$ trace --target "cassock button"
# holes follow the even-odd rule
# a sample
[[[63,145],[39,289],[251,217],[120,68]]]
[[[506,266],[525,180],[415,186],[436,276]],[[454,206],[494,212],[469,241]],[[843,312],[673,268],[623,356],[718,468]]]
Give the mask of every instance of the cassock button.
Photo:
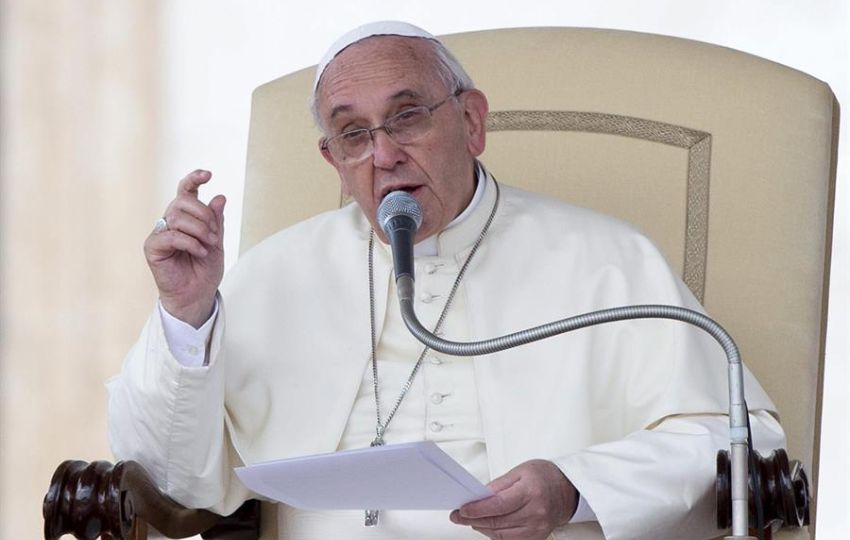
[[[432,355],[432,356],[429,357],[429,360],[432,365],[439,365],[443,363],[443,361],[438,357]]]
[[[444,426],[439,422],[435,421],[430,423],[429,428],[432,432],[440,432],[443,428]]]
[[[433,404],[439,404],[443,402],[444,396],[443,394],[435,392],[431,394],[430,399]]]
[[[188,346],[186,350],[190,355],[194,356],[198,355],[199,351],[198,347],[194,346]]]

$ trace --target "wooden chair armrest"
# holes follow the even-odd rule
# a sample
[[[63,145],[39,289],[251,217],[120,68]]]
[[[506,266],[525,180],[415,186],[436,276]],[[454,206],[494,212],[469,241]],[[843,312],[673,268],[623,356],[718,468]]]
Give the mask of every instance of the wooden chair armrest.
[[[754,495],[754,485],[758,484],[760,492],[760,510],[764,523],[765,538],[769,540],[778,531],[783,528],[798,528],[810,525],[810,490],[807,475],[799,461],[789,461],[786,451],[782,449],[776,449],[767,456],[763,456],[756,452],[752,453],[750,462],[748,494],[749,508],[749,520],[751,524],[756,522],[757,504]],[[720,450],[716,458],[716,469],[717,473],[715,487],[717,506],[716,518],[718,529],[726,529],[732,526],[731,474],[731,462],[728,450]],[[756,536],[755,530],[751,528],[751,535]]]
[[[146,538],[148,524],[168,538],[184,538],[201,533],[203,538],[227,540],[255,540],[259,538],[260,516],[260,503],[255,500],[248,501],[231,516],[224,517],[205,510],[188,509],[177,503],[159,490],[141,465],[133,461],[121,461],[114,465],[105,461],[88,462],[69,460],[59,465],[52,478],[43,502],[44,536],[46,540],[57,540],[64,534],[71,534],[80,539],[92,540],[99,537],[118,540]]]

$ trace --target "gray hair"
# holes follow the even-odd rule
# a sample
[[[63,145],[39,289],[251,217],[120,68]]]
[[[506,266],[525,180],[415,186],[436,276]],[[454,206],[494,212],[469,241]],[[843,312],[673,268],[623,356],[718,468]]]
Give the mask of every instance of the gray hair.
[[[474,82],[457,59],[441,42],[431,39],[416,37],[410,39],[425,39],[431,46],[434,57],[438,76],[450,92],[464,91],[475,88]],[[321,83],[321,77],[309,100],[309,106],[315,125],[323,132],[325,131],[319,115],[319,101],[318,94]]]

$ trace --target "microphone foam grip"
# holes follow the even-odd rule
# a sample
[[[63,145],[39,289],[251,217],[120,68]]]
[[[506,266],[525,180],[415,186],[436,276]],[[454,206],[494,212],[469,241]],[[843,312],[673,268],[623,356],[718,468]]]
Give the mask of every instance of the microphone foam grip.
[[[421,208],[417,200],[407,192],[403,191],[392,191],[383,200],[379,206],[377,212],[377,220],[379,225],[386,235],[390,236],[387,227],[389,221],[396,217],[404,216],[413,220],[417,230],[422,222],[422,213]]]

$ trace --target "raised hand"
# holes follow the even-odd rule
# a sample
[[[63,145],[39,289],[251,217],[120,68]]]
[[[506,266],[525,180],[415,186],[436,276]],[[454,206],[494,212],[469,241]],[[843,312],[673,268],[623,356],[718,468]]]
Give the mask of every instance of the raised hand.
[[[206,205],[198,199],[199,187],[209,181],[212,175],[209,171],[195,170],[179,182],[176,197],[167,207],[163,216],[167,225],[164,230],[155,230],[147,238],[144,244],[145,256],[157,286],[163,307],[173,316],[196,327],[202,325],[210,315],[214,306],[216,292],[223,276],[224,258],[222,239],[224,230],[223,213],[226,200],[223,195],[217,195]]]
[[[578,500],[577,490],[553,462],[542,460],[532,460],[521,464],[489,484],[495,495],[483,500],[467,504],[450,514],[451,522],[472,527],[493,540],[542,540],[547,538],[554,528],[566,524],[574,513]]]

